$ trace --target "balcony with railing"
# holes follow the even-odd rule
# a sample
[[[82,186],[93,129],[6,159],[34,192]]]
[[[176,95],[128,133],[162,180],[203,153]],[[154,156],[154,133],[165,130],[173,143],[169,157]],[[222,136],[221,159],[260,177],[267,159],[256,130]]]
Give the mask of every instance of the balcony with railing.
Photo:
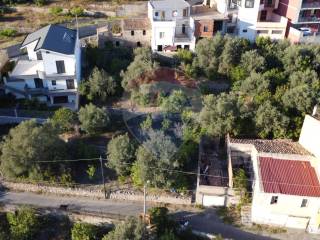
[[[66,73],[55,73],[47,74],[44,69],[44,65],[43,60],[29,60],[24,58],[26,57],[23,57],[17,61],[13,70],[9,75],[11,80],[16,80],[30,78],[35,78],[48,79],[48,80],[52,79],[54,80],[58,78],[61,79],[67,79],[71,78],[74,79],[75,77],[75,72],[74,74]]]
[[[307,0],[309,1],[304,0],[302,4],[301,9],[320,9],[320,1],[318,0],[311,0],[313,1]]]
[[[320,23],[320,16],[312,15],[314,16],[308,16],[300,15],[299,18],[298,22],[301,23]]]

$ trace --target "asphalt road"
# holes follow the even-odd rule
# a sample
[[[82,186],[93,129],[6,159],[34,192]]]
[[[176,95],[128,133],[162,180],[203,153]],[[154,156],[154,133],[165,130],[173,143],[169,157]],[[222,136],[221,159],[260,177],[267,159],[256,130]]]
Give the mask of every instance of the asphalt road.
[[[86,198],[74,197],[66,197],[51,195],[47,195],[24,192],[0,192],[0,203],[15,205],[31,205],[46,208],[58,208],[62,205],[68,205],[69,210],[89,212],[93,214],[108,214],[125,216],[136,216],[143,212],[143,205],[139,202],[131,202],[112,200],[95,200]],[[179,207],[174,214],[177,219],[183,218],[189,221],[189,226],[194,230],[214,234],[221,234],[224,238],[239,240],[260,240],[279,239],[302,240],[314,240],[319,239],[320,236],[308,234],[300,230],[290,230],[286,233],[276,234],[265,234],[269,236],[263,236],[240,229],[223,223],[216,214],[214,209],[207,209],[201,212],[197,211],[192,211]]]
[[[120,201],[108,200],[94,200],[86,198],[74,197],[64,197],[52,195],[46,195],[24,192],[0,192],[0,202],[5,204],[22,205],[32,205],[40,207],[49,208],[58,208],[62,205],[68,205],[68,209],[78,211],[82,211],[94,213],[127,215],[128,216],[135,216],[139,214],[143,211],[143,207],[140,203]]]

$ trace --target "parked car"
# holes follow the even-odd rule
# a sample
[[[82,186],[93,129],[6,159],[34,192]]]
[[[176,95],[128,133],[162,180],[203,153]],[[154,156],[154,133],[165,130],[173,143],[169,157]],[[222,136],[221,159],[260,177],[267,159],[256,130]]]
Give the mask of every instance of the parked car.
[[[306,27],[303,27],[298,29],[303,32],[303,36],[311,36],[313,34],[311,29]]]

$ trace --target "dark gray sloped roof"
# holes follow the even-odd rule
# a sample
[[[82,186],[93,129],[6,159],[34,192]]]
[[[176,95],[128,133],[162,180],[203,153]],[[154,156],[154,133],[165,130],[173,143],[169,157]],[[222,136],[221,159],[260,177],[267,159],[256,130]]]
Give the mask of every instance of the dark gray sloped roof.
[[[69,29],[65,27],[57,25],[48,25],[32,33],[27,35],[22,44],[21,48],[22,48],[31,43],[35,41],[39,41],[38,42],[34,50],[36,51],[42,49],[52,51],[59,53],[70,55],[70,54],[74,54],[75,45],[76,41],[76,30]]]

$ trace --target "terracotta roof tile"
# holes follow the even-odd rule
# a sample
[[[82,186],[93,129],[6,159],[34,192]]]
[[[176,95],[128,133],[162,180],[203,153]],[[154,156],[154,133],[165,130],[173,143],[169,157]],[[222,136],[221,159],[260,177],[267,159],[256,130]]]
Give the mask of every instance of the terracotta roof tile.
[[[148,18],[133,18],[131,19],[124,19],[123,22],[123,29],[126,30],[146,30],[150,29],[150,22]]]
[[[262,184],[264,192],[271,193],[278,193],[290,195],[306,196],[315,197],[320,197],[320,186],[318,178],[315,169],[311,165],[309,161],[286,160],[267,157],[259,157],[259,168],[261,177],[260,177]]]
[[[253,139],[240,139],[230,138],[230,142],[232,143],[245,144],[252,144],[256,148],[258,152],[273,153],[285,154],[306,155],[313,155],[310,153],[297,142],[293,142],[292,140],[284,139],[269,140]]]

